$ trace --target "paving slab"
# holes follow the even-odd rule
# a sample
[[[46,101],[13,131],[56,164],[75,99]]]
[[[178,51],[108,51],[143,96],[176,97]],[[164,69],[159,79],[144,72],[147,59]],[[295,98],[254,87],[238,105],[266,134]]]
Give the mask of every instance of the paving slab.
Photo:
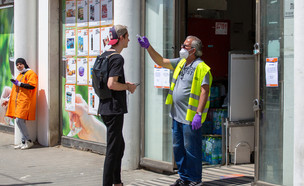
[[[16,150],[13,148],[14,136],[0,131],[0,186],[5,186],[15,185],[19,186],[36,185],[60,185],[65,186],[84,185],[93,186],[102,185],[103,164],[105,156],[91,152],[68,148],[59,145],[54,147],[43,147],[36,143],[33,148],[26,150]],[[254,179],[254,164],[245,164],[243,165],[215,166],[203,166],[203,179],[204,185],[243,185],[250,186]],[[161,174],[142,169],[136,170],[122,170],[122,179],[125,185],[130,186],[166,186],[175,182],[179,178],[178,174],[169,175]]]

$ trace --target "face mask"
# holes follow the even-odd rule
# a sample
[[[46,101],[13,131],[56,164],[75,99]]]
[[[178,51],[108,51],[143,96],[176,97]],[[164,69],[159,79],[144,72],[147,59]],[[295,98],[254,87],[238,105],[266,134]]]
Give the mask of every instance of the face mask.
[[[184,58],[187,59],[189,56],[189,51],[184,48],[182,48],[179,53],[180,54],[180,58]],[[192,50],[191,48],[190,52]]]
[[[26,68],[22,68],[24,69],[20,71],[18,69],[16,70],[20,73],[24,73],[23,72],[27,71]]]

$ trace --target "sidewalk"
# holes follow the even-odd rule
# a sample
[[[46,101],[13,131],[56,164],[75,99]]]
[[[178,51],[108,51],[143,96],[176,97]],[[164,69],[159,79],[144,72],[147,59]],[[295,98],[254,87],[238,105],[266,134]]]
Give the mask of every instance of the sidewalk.
[[[22,186],[33,185],[60,185],[64,186],[85,185],[91,186],[102,185],[102,176],[104,156],[93,153],[67,148],[61,146],[51,147],[43,147],[36,144],[32,149],[26,150],[13,150],[13,144],[14,136],[0,131],[0,186],[9,185],[18,185]],[[234,166],[224,167],[203,167],[203,177],[204,185],[251,185],[254,173],[252,164],[247,165]],[[141,169],[140,170],[122,171],[122,179],[125,185],[134,186],[158,186],[171,184],[178,178],[178,174],[170,175],[159,174]]]
[[[0,131],[0,186],[7,185],[60,185],[65,186],[84,185],[93,186],[102,185],[102,179],[104,156],[99,154],[67,148],[61,146],[51,147],[43,147],[36,144],[32,149],[26,150],[16,150],[13,148],[14,136]],[[126,186],[132,182],[152,180],[164,176],[163,174],[159,174],[144,170],[133,170],[131,171],[122,171],[122,179]]]

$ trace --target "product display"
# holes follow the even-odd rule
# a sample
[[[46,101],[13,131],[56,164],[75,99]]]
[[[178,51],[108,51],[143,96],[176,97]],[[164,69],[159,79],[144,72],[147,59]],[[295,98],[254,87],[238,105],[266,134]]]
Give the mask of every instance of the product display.
[[[81,128],[87,124],[85,123],[80,123],[78,112],[76,105],[80,105],[87,110],[87,113],[91,119],[98,115],[99,99],[92,87],[92,70],[97,56],[110,48],[108,45],[109,39],[109,30],[113,25],[113,0],[65,0],[61,2],[63,8],[62,15],[63,44],[62,59],[63,74],[62,83],[63,81],[62,90],[62,102],[64,109],[62,116],[62,133],[65,136],[87,140],[85,133]],[[90,138],[90,140],[98,142],[105,142],[105,134],[101,133],[102,137],[96,138]],[[103,123],[98,118],[93,120],[100,125]]]
[[[94,5],[90,5],[90,18],[89,16],[90,20],[90,21],[94,21],[95,19],[95,11],[94,13],[95,9]]]
[[[98,111],[99,101],[99,99],[94,90],[93,87],[89,86],[88,91],[89,96],[88,94],[89,103],[88,112],[90,114],[97,115]]]
[[[65,20],[66,26],[75,26],[76,24],[76,0],[66,0],[66,9],[65,13],[66,11],[65,17],[66,15]]]
[[[66,95],[67,104],[71,104],[72,100],[72,93],[71,92],[67,92]]]
[[[78,29],[77,34],[78,32],[78,56],[87,56],[89,51],[89,37],[88,30],[86,29]]]
[[[79,67],[78,71],[80,76],[82,77],[84,74],[84,67],[80,66],[82,67]]]
[[[108,16],[107,11],[108,13],[107,9],[107,5],[102,5],[102,18],[107,18]]]
[[[70,111],[75,111],[75,85],[65,85],[65,110]]]
[[[83,9],[83,7],[78,7],[78,19],[80,20],[84,20]]]
[[[202,142],[202,158],[204,162],[208,162],[207,163],[212,165],[221,164],[222,160],[222,138],[218,137],[203,137]]]
[[[88,59],[86,58],[77,58],[77,85],[88,85]]]
[[[73,30],[66,30],[65,33],[66,42],[65,45],[66,45],[65,54],[68,56],[74,56],[76,51],[75,48],[75,30],[71,29]]]
[[[84,27],[88,26],[88,16],[89,18],[88,11],[88,0],[77,0],[77,27]]]

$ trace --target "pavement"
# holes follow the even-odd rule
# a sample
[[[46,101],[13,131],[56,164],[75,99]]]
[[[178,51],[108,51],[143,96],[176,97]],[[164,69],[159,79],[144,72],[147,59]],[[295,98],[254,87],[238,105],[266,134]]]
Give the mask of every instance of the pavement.
[[[36,143],[33,148],[26,150],[16,150],[13,148],[14,138],[13,134],[5,133],[0,131],[0,186],[5,186],[50,185],[68,186],[81,185],[95,186],[102,185],[103,164],[105,156],[95,153],[68,148],[59,145],[54,147],[43,147]],[[250,185],[253,180],[254,176],[253,164],[246,164],[237,166],[209,166],[203,168],[203,177],[204,185]],[[172,184],[178,178],[178,174],[169,175],[161,174],[142,169],[134,170],[122,171],[122,179],[125,185],[130,186],[159,186]]]

